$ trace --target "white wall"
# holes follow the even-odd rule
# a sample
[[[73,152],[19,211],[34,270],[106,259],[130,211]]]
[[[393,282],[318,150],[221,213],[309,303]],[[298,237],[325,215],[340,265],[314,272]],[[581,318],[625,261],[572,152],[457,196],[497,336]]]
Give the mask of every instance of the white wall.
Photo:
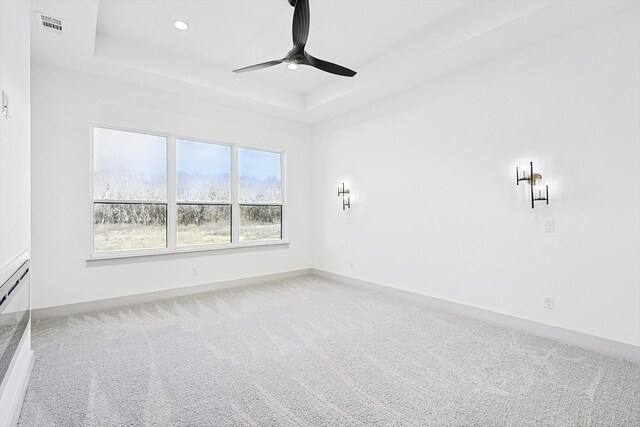
[[[27,1],[5,1],[0,1],[0,87],[9,95],[9,119],[0,114],[0,286],[10,277],[29,255],[31,237],[30,232],[30,31],[29,5]],[[21,408],[31,368],[32,357],[29,325],[14,356],[0,392],[0,426],[14,425]]]
[[[32,280],[34,309],[211,283],[308,268],[311,264],[311,229],[307,226],[311,216],[310,188],[311,184],[311,158],[310,131],[308,127],[209,104],[160,92],[47,67],[34,65],[32,75],[33,113],[33,273]],[[288,235],[291,246],[206,252],[119,260],[86,262],[90,252],[90,207],[89,202],[90,122],[244,144],[288,151]],[[191,275],[194,268],[198,269],[198,276]]]
[[[18,255],[29,249],[30,243],[30,70],[30,46],[28,1],[0,1],[0,86],[10,97],[10,119],[0,115],[0,270]],[[15,269],[12,265],[7,274],[12,274]]]
[[[313,134],[315,216],[315,268],[640,346],[640,14],[637,7],[631,13],[477,66],[408,94],[404,94],[316,127]],[[525,187],[515,185],[515,162],[520,159],[531,159],[551,181],[550,206],[540,205],[532,211]],[[344,178],[353,190],[353,209],[344,215],[335,187]],[[555,219],[556,233],[543,233],[543,219]],[[543,309],[543,296],[555,296],[555,310]]]
[[[312,136],[308,127],[128,85],[43,66],[33,67],[33,302],[35,309],[313,267],[394,287],[640,346],[640,80],[640,14],[637,7],[631,13],[483,64],[414,91],[400,95],[315,127]],[[89,125],[91,121],[288,150],[290,248],[198,253],[88,263],[90,235],[89,210]],[[514,185],[514,165],[518,159],[532,159],[551,182],[551,205],[530,209],[525,187]],[[340,180],[346,179],[354,193],[349,225],[335,192]],[[555,296],[555,310],[545,310],[541,305],[545,295]],[[555,219],[556,233],[542,233],[545,218]]]

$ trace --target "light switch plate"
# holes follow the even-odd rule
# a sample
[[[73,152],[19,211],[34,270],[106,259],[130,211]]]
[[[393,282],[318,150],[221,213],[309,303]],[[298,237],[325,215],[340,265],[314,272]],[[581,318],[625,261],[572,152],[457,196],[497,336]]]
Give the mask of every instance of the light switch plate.
[[[545,219],[544,222],[543,228],[545,233],[553,233],[555,229],[555,224],[553,219]]]
[[[2,113],[5,118],[9,118],[9,98],[7,94],[3,89],[2,92]]]

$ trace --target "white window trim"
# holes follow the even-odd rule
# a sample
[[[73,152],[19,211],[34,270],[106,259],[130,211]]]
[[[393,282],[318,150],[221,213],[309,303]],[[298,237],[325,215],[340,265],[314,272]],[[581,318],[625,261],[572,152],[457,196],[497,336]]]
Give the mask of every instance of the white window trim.
[[[165,133],[148,131],[95,122],[90,123],[89,200],[88,218],[90,222],[89,245],[89,255],[87,261],[142,257],[211,251],[223,251],[274,246],[289,246],[287,228],[287,156],[286,151],[234,143],[215,141],[204,138],[197,138]],[[167,205],[166,248],[152,249],[134,249],[119,251],[96,252],[94,245],[94,203],[100,203],[100,200],[94,199],[94,128],[102,128],[112,130],[137,133],[162,137],[167,139],[167,200],[144,201],[134,200],[128,201],[122,200],[121,203],[138,203],[145,204],[154,203]],[[196,142],[227,146],[231,147],[231,203],[203,202],[203,204],[210,204],[231,205],[232,216],[231,221],[231,243],[177,246],[177,201],[176,140],[183,139]],[[239,203],[238,151],[240,148],[276,153],[281,154],[281,203]],[[240,205],[282,206],[281,229],[281,239],[243,242],[239,242],[239,219]],[[119,200],[108,200],[113,203]]]

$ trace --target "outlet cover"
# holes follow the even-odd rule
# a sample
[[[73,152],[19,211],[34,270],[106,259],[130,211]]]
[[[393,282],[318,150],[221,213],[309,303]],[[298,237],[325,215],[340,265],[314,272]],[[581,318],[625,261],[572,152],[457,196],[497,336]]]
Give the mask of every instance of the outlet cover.
[[[552,296],[545,296],[544,299],[544,308],[546,309],[553,310],[554,308],[554,297]]]

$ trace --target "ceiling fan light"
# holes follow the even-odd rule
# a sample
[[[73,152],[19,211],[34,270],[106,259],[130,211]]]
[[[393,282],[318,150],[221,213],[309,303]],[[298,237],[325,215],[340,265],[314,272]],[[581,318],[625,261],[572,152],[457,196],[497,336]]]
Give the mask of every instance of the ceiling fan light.
[[[177,29],[183,31],[185,31],[189,29],[189,26],[187,22],[180,20],[176,20],[173,22],[173,26]]]
[[[293,63],[289,63],[287,67],[288,69],[294,71],[292,70],[296,70],[298,69],[298,65]]]

